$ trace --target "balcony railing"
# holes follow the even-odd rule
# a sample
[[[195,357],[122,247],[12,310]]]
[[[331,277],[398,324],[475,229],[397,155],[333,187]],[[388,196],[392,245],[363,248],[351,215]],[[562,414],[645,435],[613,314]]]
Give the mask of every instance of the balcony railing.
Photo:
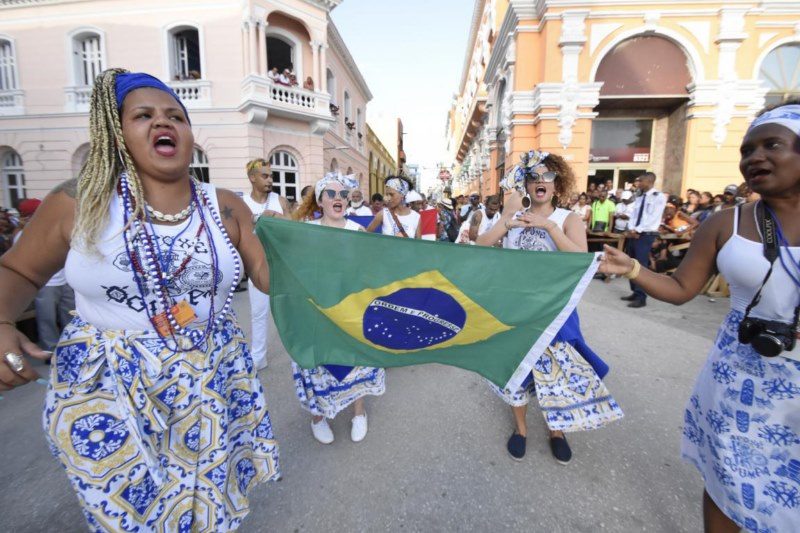
[[[211,107],[211,82],[202,80],[183,80],[181,81],[171,81],[168,84],[176,93],[187,109],[194,109]]]
[[[314,124],[314,132],[325,132],[333,121],[330,106],[330,94],[317,92],[299,87],[276,84],[267,78],[259,76],[249,76],[242,84],[242,105],[240,109],[250,114],[250,120],[265,120],[267,115],[271,113],[280,116],[306,121]]]
[[[72,87],[65,87],[65,92],[66,100],[65,111],[68,112],[79,113],[88,112],[89,110],[91,100],[92,86],[74,86]]]
[[[24,91],[17,89],[11,90],[0,90],[0,115],[19,115],[24,113],[24,106],[23,99]]]

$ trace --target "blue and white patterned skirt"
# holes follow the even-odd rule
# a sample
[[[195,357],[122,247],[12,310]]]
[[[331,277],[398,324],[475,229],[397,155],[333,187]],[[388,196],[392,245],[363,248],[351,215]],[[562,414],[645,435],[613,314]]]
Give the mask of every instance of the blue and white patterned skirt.
[[[92,531],[195,531],[222,532],[236,529],[248,512],[247,491],[257,483],[279,478],[278,452],[261,385],[254,374],[253,363],[241,331],[231,315],[216,328],[205,347],[176,353],[164,348],[156,333],[98,329],[77,318],[67,326],[56,349],[43,417],[43,423],[52,451],[66,469]]]
[[[530,402],[531,398],[536,397],[549,429],[553,431],[562,431],[566,432],[596,429],[623,417],[623,412],[593,368],[571,344],[564,342],[557,342],[547,348],[535,364],[530,377],[523,383],[523,387],[515,391],[501,389],[492,383],[487,381],[494,392],[508,404],[516,407],[526,405]]]
[[[742,312],[732,311],[725,319],[706,363],[698,378],[686,410],[682,444],[682,456],[696,466],[705,479],[705,489],[720,509],[746,531],[762,533],[798,531],[800,527],[800,363],[781,357],[763,358],[749,346],[738,343],[738,327],[743,317]]]
[[[310,369],[303,369],[292,361],[292,367],[296,393],[302,407],[313,415],[333,419],[336,415],[358,399],[368,395],[380,396],[385,392],[385,369],[369,367],[355,367],[341,382],[323,366]]]

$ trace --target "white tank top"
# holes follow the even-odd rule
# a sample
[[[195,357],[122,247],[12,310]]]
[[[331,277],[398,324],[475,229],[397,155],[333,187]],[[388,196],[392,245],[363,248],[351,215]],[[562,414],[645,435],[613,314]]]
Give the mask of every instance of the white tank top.
[[[491,218],[487,217],[485,210],[482,213],[481,222],[478,229],[478,235],[482,235],[488,231],[494,226],[501,216],[499,211]]]
[[[415,238],[420,219],[420,214],[413,210],[411,210],[407,215],[398,215],[397,217],[409,238]],[[402,236],[402,235],[391,213],[388,208],[384,208],[383,213],[382,234],[396,236]]]
[[[558,249],[548,232],[542,228],[512,228],[507,234],[503,243],[504,248],[534,251],[557,251]],[[555,208],[554,212],[547,218],[557,224],[559,228],[563,230],[564,222],[571,212],[567,209]],[[515,217],[523,213],[523,210],[515,214]]]
[[[351,220],[347,219],[345,225],[343,229],[347,230],[356,231],[363,229],[363,226]],[[321,225],[321,219],[307,221],[307,223],[317,225]]]
[[[98,242],[99,255],[86,253],[78,247],[72,247],[68,253],[65,265],[66,280],[75,292],[76,311],[82,319],[100,329],[153,330],[146,308],[152,313],[159,308],[153,293],[142,296],[133,275],[133,271],[125,246],[123,232],[123,210],[119,196],[115,193],[110,204],[109,221]],[[194,309],[197,319],[192,325],[205,323],[208,318],[211,300],[210,296],[213,282],[211,249],[204,232],[195,240],[200,222],[199,214],[196,210],[188,220],[176,226],[153,225],[161,255],[169,271],[173,272],[178,269],[188,255],[192,256],[183,270],[169,285],[169,291],[175,303],[185,299]],[[239,258],[238,252],[227,245],[226,240],[208,212],[204,210],[217,255],[219,284],[215,300],[215,313],[223,307],[231,285],[240,281],[233,279],[235,258]],[[213,185],[202,184],[215,210],[219,213],[216,191]]]
[[[718,252],[716,261],[718,270],[729,284],[731,296],[731,309],[744,312],[760,286],[769,268],[769,262],[764,256],[762,243],[746,239],[738,234],[738,223],[740,207],[736,206],[734,214],[733,234]],[[759,318],[786,322],[792,320],[795,308],[800,302],[800,290],[785,270],[779,258],[775,260],[771,276],[763,290],[759,304],[751,312],[751,316]],[[800,247],[790,247],[788,253],[785,248],[781,248],[786,266],[793,270],[792,274],[797,278],[800,274],[796,266],[800,258]]]
[[[280,196],[274,192],[268,193],[266,201],[263,203],[259,203],[254,200],[250,194],[244,194],[243,199],[251,211],[254,216],[261,215],[266,210],[271,210],[284,215],[283,209],[279,200]]]

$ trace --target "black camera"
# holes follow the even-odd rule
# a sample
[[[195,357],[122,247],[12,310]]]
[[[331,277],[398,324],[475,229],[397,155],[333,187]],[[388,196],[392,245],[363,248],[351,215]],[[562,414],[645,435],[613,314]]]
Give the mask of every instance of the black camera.
[[[765,357],[774,357],[779,355],[784,351],[790,351],[794,349],[796,344],[796,334],[795,327],[791,324],[748,317],[745,317],[740,324],[738,330],[738,341],[742,344],[750,344],[756,352]]]

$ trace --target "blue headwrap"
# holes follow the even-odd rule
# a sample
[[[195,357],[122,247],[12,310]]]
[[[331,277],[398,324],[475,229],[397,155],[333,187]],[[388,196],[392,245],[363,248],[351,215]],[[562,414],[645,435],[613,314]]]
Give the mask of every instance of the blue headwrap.
[[[766,124],[773,123],[781,125],[787,128],[800,137],[800,105],[791,104],[793,105],[782,105],[764,113],[760,116],[755,118],[748,129],[749,131],[761,125]]]
[[[127,95],[134,90],[142,88],[153,88],[164,91],[170,95],[176,100],[183,110],[187,119],[191,125],[188,112],[186,108],[176,93],[168,86],[157,78],[145,73],[121,73],[116,76],[116,82],[115,89],[117,106],[120,110],[124,100]]]

